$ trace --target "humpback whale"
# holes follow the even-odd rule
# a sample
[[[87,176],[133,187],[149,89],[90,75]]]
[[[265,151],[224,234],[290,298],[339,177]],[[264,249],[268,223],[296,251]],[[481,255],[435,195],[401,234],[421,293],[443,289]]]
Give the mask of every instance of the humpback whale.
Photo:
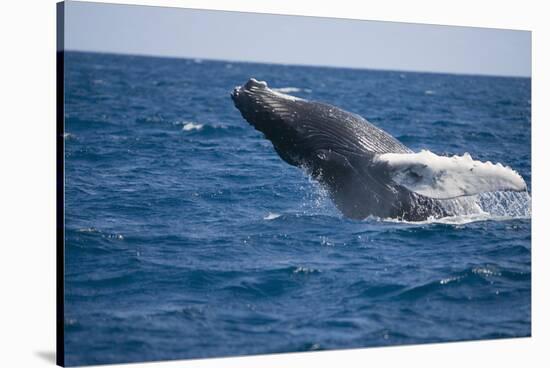
[[[430,176],[425,173],[426,165],[422,164],[403,166],[403,157],[410,157],[415,153],[392,136],[360,116],[328,104],[307,100],[281,93],[268,87],[267,83],[252,78],[242,86],[235,87],[231,94],[235,106],[249,123],[271,141],[276,152],[288,164],[302,168],[325,187],[334,203],[344,216],[355,219],[363,219],[369,216],[417,221],[448,216],[442,194],[417,190],[414,184],[444,176],[439,172]],[[505,185],[502,189],[525,190],[525,184],[518,174],[519,179],[507,172],[502,172],[497,177],[512,177],[508,182],[498,181],[499,185]],[[512,169],[476,161],[466,173],[472,173],[477,166],[490,165],[485,171],[494,176],[494,172]],[[478,182],[486,183],[491,181],[484,178]]]

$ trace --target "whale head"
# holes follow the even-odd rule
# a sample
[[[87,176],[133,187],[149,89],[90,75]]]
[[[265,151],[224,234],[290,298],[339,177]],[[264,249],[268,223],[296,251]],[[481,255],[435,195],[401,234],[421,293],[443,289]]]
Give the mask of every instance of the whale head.
[[[235,105],[245,119],[257,130],[263,133],[272,143],[278,154],[288,163],[295,166],[304,165],[308,160],[308,151],[303,149],[304,135],[304,123],[300,116],[305,100],[279,92],[268,87],[267,83],[251,78],[244,85],[235,87],[231,95]]]

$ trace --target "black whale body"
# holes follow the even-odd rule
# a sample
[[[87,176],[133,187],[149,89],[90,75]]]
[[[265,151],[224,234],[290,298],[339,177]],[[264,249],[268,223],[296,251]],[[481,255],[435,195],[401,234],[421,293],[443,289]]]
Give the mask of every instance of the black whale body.
[[[233,90],[231,97],[244,118],[271,141],[276,151],[283,160],[292,165],[304,168],[328,190],[334,203],[344,216],[356,219],[363,219],[371,215],[383,218],[398,218],[410,221],[420,221],[432,217],[447,216],[439,201],[415,193],[397,184],[391,179],[387,165],[374,159],[376,155],[386,153],[411,153],[412,151],[384,131],[371,124],[361,117],[330,105],[301,99],[280,93],[269,88],[266,83],[251,78],[246,84]]]

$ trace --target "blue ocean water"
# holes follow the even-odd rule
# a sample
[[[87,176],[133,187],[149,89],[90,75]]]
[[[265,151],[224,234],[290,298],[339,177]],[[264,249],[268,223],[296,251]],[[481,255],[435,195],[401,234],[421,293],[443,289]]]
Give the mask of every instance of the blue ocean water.
[[[244,121],[228,95],[233,87],[254,76],[299,97],[327,102],[363,116],[414,150],[428,149],[439,154],[470,154],[477,159],[503,163],[517,170],[531,187],[530,79],[344,69],[66,52],[65,57],[65,216],[65,348],[67,365],[96,364],[286,352],[531,336],[531,222],[529,218],[503,219],[447,224],[439,222],[416,224],[368,219],[361,221],[344,219],[318,184],[277,156],[269,141]]]

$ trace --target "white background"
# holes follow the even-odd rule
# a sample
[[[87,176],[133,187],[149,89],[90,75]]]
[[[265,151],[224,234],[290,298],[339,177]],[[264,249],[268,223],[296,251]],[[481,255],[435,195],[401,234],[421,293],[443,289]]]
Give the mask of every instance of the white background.
[[[53,365],[55,344],[55,0],[20,1],[2,2],[0,29],[0,87],[2,92],[0,107],[1,220],[0,225],[0,367],[40,367]],[[169,0],[145,1],[112,1],[110,2],[180,6],[185,7],[382,20],[533,30],[532,106],[533,110],[533,247],[533,291],[532,338],[492,341],[428,345],[295,354],[141,364],[135,367],[287,367],[308,366],[332,367],[339,364],[348,367],[381,366],[462,367],[467,366],[521,367],[526,366],[546,366],[550,363],[549,312],[549,266],[548,221],[545,211],[549,204],[549,196],[545,191],[549,186],[547,170],[549,158],[548,132],[550,96],[549,17],[543,1],[513,1],[466,0],[456,1],[404,0],[362,1],[340,0],[327,3],[299,0],[226,1],[222,0],[182,1]]]

